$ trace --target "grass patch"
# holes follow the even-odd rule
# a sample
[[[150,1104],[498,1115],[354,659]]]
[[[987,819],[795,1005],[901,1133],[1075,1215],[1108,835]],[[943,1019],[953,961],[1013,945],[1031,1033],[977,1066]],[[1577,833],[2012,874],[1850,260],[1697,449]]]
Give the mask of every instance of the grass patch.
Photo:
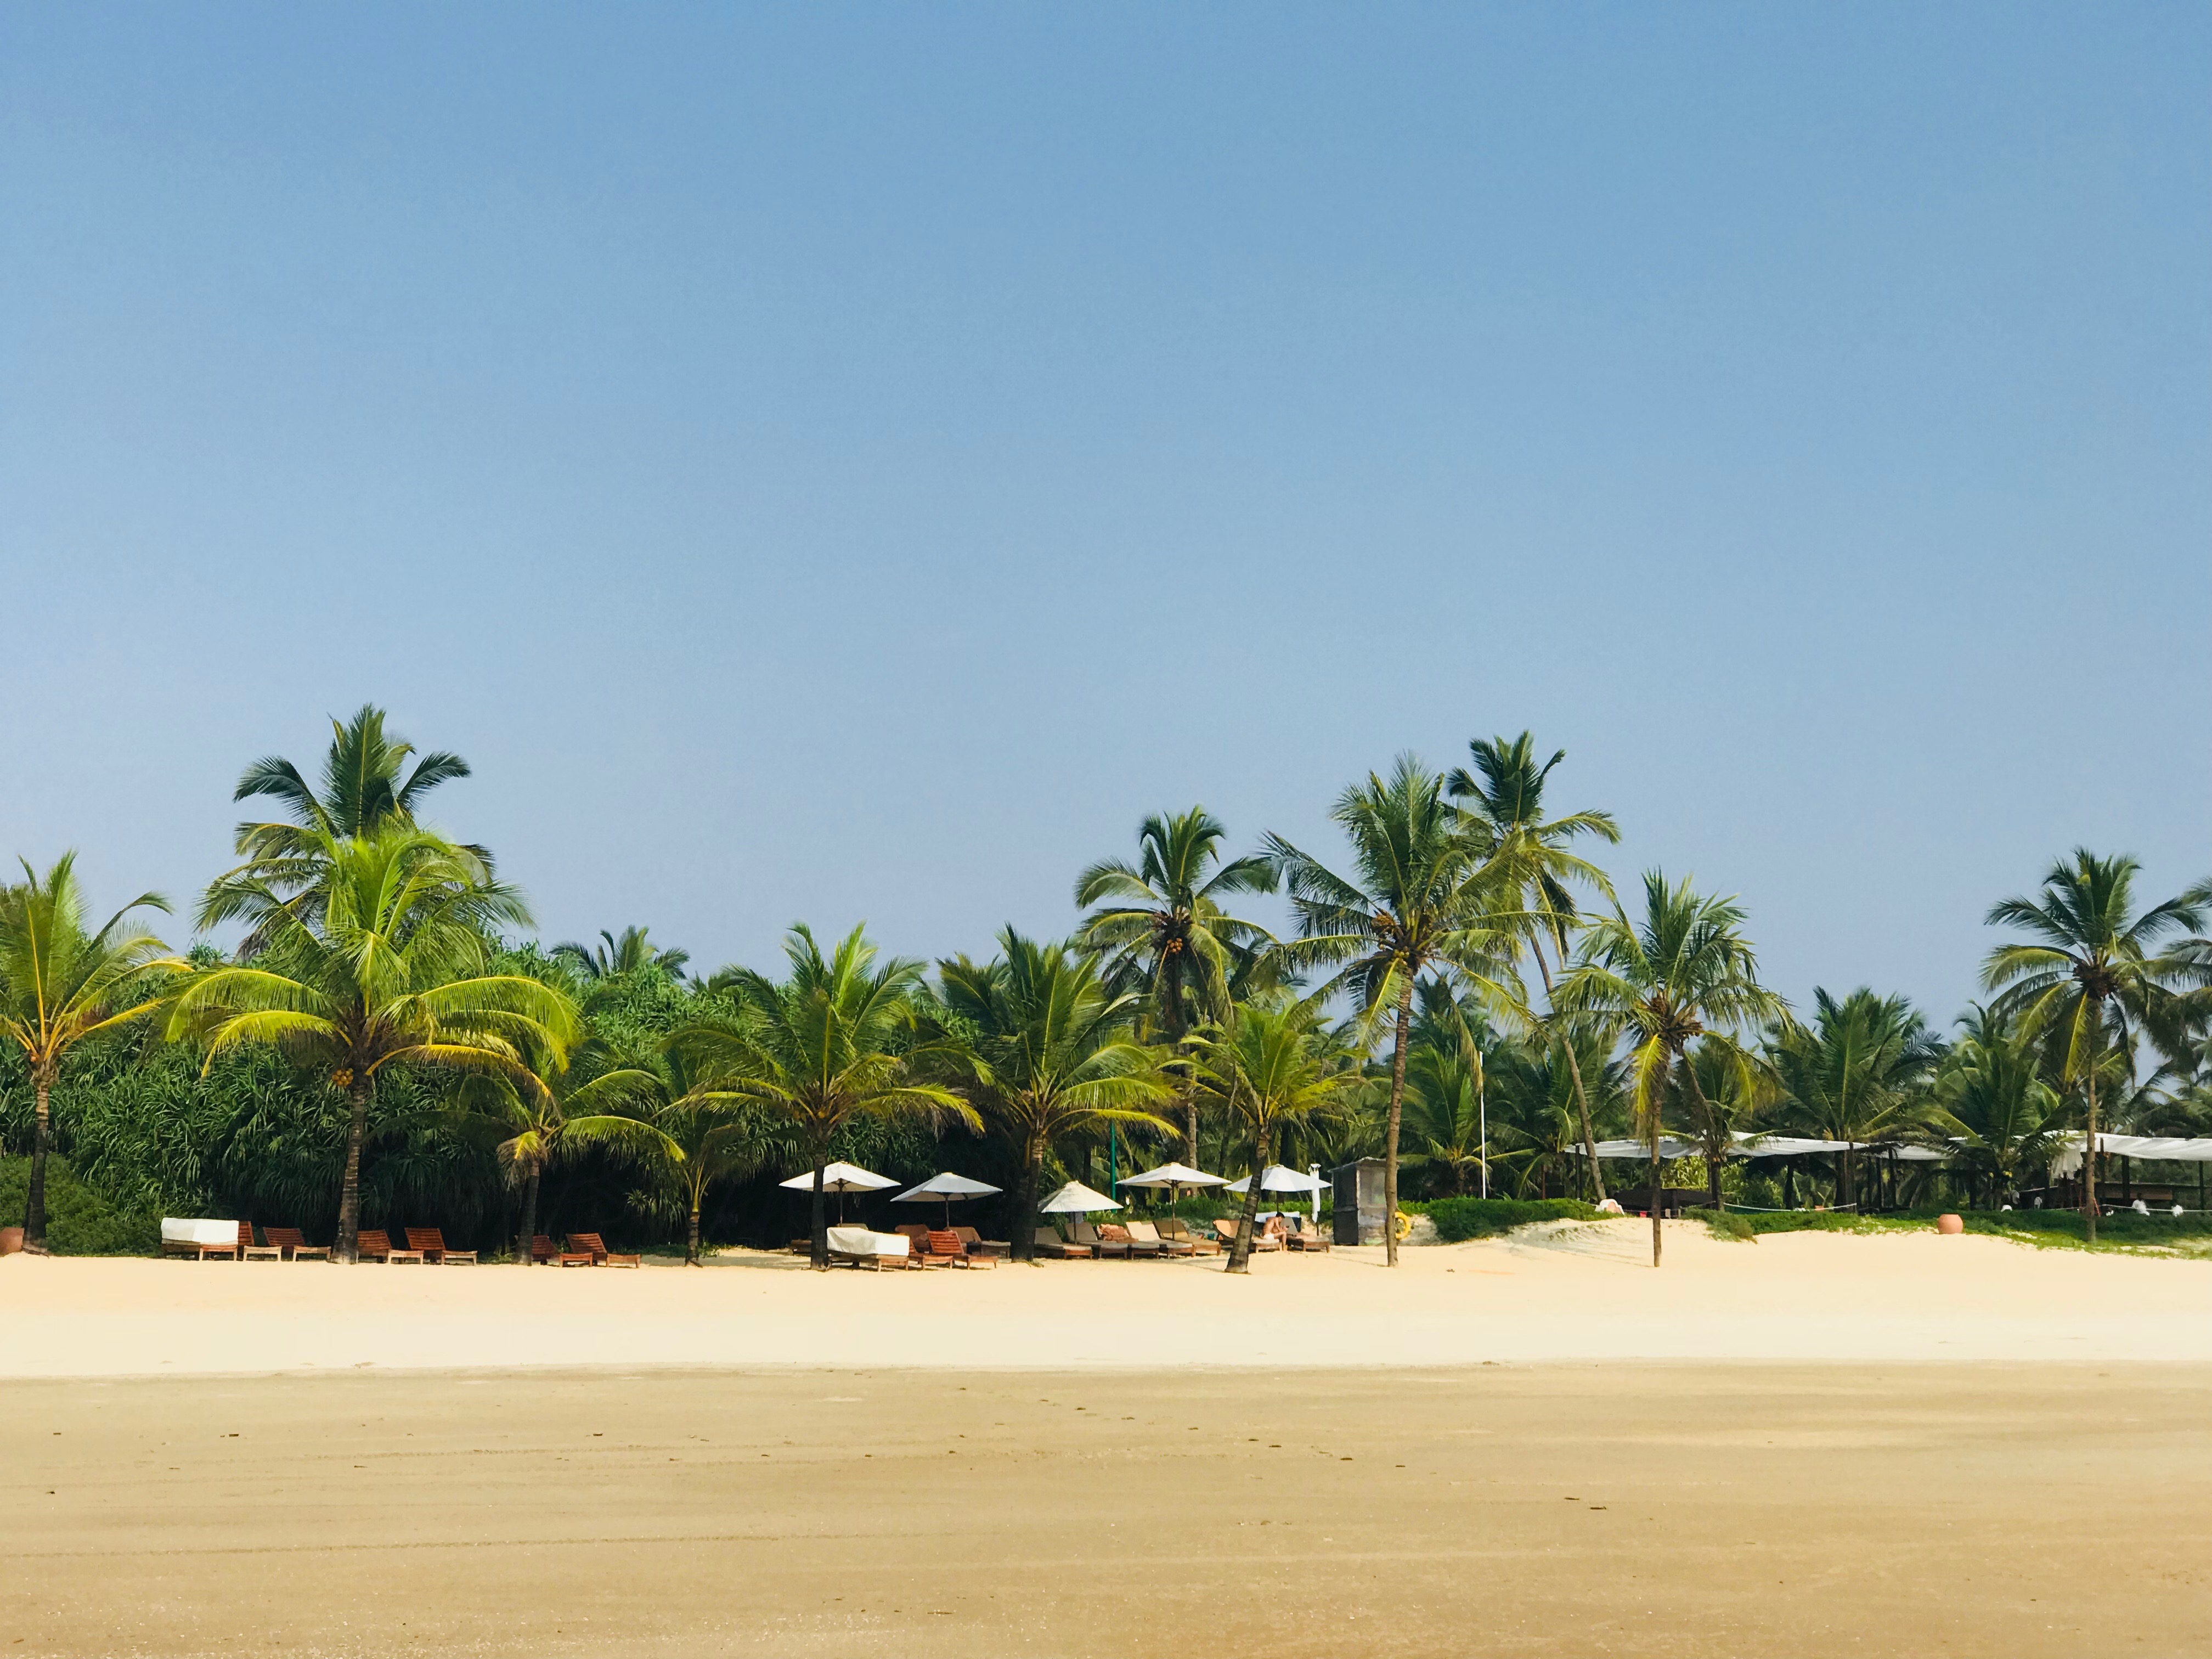
[[[1452,1198],[1430,1201],[1422,1207],[1436,1226],[1439,1238],[1446,1243],[1500,1236],[1532,1223],[1565,1219],[1588,1220],[1599,1218],[1595,1207],[1577,1199],[1534,1200],[1497,1199]],[[1413,1206],[1402,1206],[1411,1213]]]
[[[65,1160],[50,1155],[46,1170],[46,1246],[52,1254],[70,1255],[154,1255],[160,1247],[159,1217],[149,1212],[140,1213],[118,1206],[98,1191],[79,1182]],[[0,1225],[15,1226],[23,1221],[28,1191],[30,1158],[0,1158]]]

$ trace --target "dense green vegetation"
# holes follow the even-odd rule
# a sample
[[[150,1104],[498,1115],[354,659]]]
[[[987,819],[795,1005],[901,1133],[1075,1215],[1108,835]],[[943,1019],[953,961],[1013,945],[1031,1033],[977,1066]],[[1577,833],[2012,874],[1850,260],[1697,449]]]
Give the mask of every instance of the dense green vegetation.
[[[217,1214],[297,1226],[349,1253],[357,1228],[430,1224],[492,1254],[574,1228],[654,1247],[783,1242],[850,1210],[881,1225],[902,1218],[880,1200],[786,1192],[780,1179],[842,1158],[908,1182],[948,1168],[1004,1188],[967,1217],[1026,1249],[1042,1193],[1072,1176],[1097,1185],[1169,1158],[1226,1172],[1376,1157],[1401,1208],[1425,1208],[1445,1239],[1480,1237],[1532,1219],[1583,1215],[1607,1194],[1596,1140],[1683,1136],[1700,1155],[1609,1166],[1616,1180],[1705,1188],[1717,1224],[1744,1238],[1783,1227],[1882,1224],[1808,1206],[1980,1212],[1972,1224],[2018,1236],[2091,1237],[2094,1217],[2033,1207],[2069,1133],[2212,1133],[2205,1051],[2212,1002],[2206,885],[2146,905],[2132,861],[2078,851],[2052,866],[2037,895],[2000,902],[1984,990],[1948,1039],[1905,1000],[1862,987],[1790,1011],[1763,985],[1742,907],[1651,871],[1625,902],[1576,848],[1618,837],[1611,814],[1547,807],[1556,769],[1526,735],[1474,742],[1468,768],[1442,775],[1407,757],[1338,797],[1345,857],[1265,836],[1243,856],[1202,808],[1145,818],[1132,860],[1106,856],[1079,875],[1065,941],[1003,933],[990,959],[884,960],[860,930],[831,945],[795,926],[781,965],[698,972],[688,953],[632,925],[546,947],[489,848],[447,838],[418,817],[428,797],[470,770],[457,756],[416,753],[372,708],[335,726],[317,782],[281,757],[247,768],[234,798],[274,803],[282,816],[248,823],[191,912],[203,941],[178,955],[130,920],[165,905],[152,894],[99,923],[66,858],[0,893],[0,1205],[54,1250],[147,1249],[161,1214]],[[1747,1131],[1842,1140],[1849,1150],[1753,1163],[1721,1155]],[[2104,1223],[2110,1241],[2180,1237],[2198,1224],[2119,1213]],[[2129,1172],[2196,1206],[2199,1167]],[[1176,1206],[1193,1217],[1249,1212],[1260,1200],[1199,1195]],[[1938,1147],[1948,1162],[1897,1164],[1879,1146]],[[1288,928],[1254,920],[1270,892],[1288,899]]]

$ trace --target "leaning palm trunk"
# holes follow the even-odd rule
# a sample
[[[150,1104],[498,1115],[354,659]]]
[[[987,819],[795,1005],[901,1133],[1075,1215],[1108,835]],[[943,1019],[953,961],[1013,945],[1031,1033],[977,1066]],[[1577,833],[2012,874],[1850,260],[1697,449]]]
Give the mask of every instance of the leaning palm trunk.
[[[1577,1109],[1585,1157],[1595,1194],[1593,1202],[1601,1206],[1607,1199],[1589,1105],[1572,1041],[1569,1039],[1564,1042]]]
[[[1649,1127],[1649,1175],[1652,1252],[1652,1263],[1656,1270],[1661,1265],[1662,1241],[1662,1228],[1663,1205],[1663,1188],[1662,1185],[1659,1115],[1656,1108],[1650,1114]]]
[[[1399,1149],[1413,983],[1411,974],[1401,977],[1393,1053],[1392,1085],[1388,1113],[1385,1156],[1384,1232],[1387,1266],[1396,1267],[1398,1260]],[[1254,1177],[1255,1189],[1259,1177],[1256,1171]]]
[[[2097,1191],[2098,1126],[2095,1073],[2094,1061],[2086,1074],[2086,1133],[2083,1153],[2083,1210],[2087,1243],[2095,1243],[2100,1210]]]
[[[695,1190],[690,1205],[687,1260],[687,1265],[700,1266],[702,1195]]]
[[[43,1066],[36,1075],[33,1146],[24,1226],[26,1249],[43,1249],[46,1223],[45,1194],[50,1130],[49,1094],[50,1077]]]
[[[347,1143],[342,1183],[338,1227],[334,1255],[340,1261],[349,1263],[357,1261],[360,1213],[360,1174],[368,1111],[374,1085],[372,1079],[357,1073],[349,1076],[346,1085],[349,1103]]]
[[[1234,1273],[1246,1273],[1254,1245],[1261,1173],[1267,1169],[1271,1153],[1271,1137],[1264,1123],[1256,1133],[1254,1171],[1245,1194],[1242,1213],[1225,1270]]]

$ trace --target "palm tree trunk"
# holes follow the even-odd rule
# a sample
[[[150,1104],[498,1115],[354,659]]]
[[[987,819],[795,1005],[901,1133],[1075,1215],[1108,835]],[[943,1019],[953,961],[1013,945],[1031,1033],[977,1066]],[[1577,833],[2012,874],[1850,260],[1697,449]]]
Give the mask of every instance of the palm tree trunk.
[[[830,1265],[826,1234],[828,1225],[824,1188],[824,1146],[817,1148],[811,1194],[811,1263],[815,1269],[826,1270]]]
[[[1399,1259],[1397,1234],[1399,1148],[1413,983],[1413,976],[1409,971],[1402,975],[1395,1032],[1391,1090],[1388,1113],[1385,1156],[1384,1234],[1387,1265],[1395,1268]],[[1261,1172],[1255,1169],[1253,1178],[1256,1188]]]
[[[518,1264],[526,1267],[534,1263],[533,1253],[541,1170],[534,1163],[526,1178],[521,1219],[521,1230],[517,1255]]]
[[[342,1183],[337,1235],[333,1254],[337,1261],[350,1263],[357,1261],[360,1211],[360,1174],[368,1109],[374,1085],[370,1078],[356,1071],[346,1084],[349,1103],[349,1126]]]
[[[696,1188],[692,1194],[690,1209],[687,1265],[700,1266],[701,1222],[702,1194]]]
[[[1841,1182],[1838,1202],[1838,1208],[1849,1208],[1856,1202],[1856,1166],[1855,1162],[1856,1142],[1848,1141],[1841,1163]]]
[[[1601,1206],[1606,1200],[1607,1195],[1602,1180],[1601,1164],[1596,1153],[1593,1124],[1576,1053],[1571,1038],[1563,1038],[1579,1116],[1586,1161],[1595,1194],[1593,1202]]]
[[[1021,1156],[1014,1207],[1016,1224],[1010,1244],[1010,1255],[1015,1261],[1033,1262],[1039,1221],[1037,1209],[1043,1147],[1042,1135],[1026,1136]]]
[[[45,1193],[50,1131],[49,1094],[51,1078],[42,1067],[35,1075],[34,1138],[24,1226],[25,1248],[34,1253],[43,1253],[46,1222]]]
[[[1249,1272],[1249,1262],[1252,1252],[1261,1188],[1261,1173],[1267,1168],[1271,1149],[1268,1127],[1263,1119],[1256,1130],[1254,1173],[1248,1185],[1237,1237],[1232,1243],[1225,1271],[1235,1274]]]
[[[2087,1243],[2095,1243],[2100,1209],[2097,1191],[2098,1121],[2094,1061],[2094,1056],[2086,1077],[2086,1131],[2083,1161],[2083,1206]],[[2101,1032],[2101,1007],[2097,1010],[2099,1029]]]

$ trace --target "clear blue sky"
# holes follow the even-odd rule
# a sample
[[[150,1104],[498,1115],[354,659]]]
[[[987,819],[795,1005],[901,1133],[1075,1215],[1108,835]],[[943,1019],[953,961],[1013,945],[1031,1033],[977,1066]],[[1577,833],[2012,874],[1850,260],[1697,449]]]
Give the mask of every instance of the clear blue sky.
[[[1530,729],[1568,751],[1559,801],[1619,813],[1618,874],[1656,864],[1742,898],[1771,979],[1792,999],[1868,981],[1954,1013],[1989,942],[1980,914],[2076,841],[2141,855],[2160,894],[2208,872],[2208,629],[2212,598],[2212,9],[2010,4],[1777,7],[23,7],[0,13],[0,848],[42,860],[76,844],[100,898],[156,884],[185,900],[225,862],[236,774],[259,754],[318,755],[330,715],[377,700],[405,733],[475,763],[433,816],[497,849],[554,939],[641,921],[705,963],[767,960],[795,917],[927,956],[986,949],[998,925],[1063,930],[1076,869],[1129,846],[1142,813],[1204,801],[1244,844],[1270,828],[1328,851],[1330,798],[1402,748],[1450,765],[1472,735]]]

